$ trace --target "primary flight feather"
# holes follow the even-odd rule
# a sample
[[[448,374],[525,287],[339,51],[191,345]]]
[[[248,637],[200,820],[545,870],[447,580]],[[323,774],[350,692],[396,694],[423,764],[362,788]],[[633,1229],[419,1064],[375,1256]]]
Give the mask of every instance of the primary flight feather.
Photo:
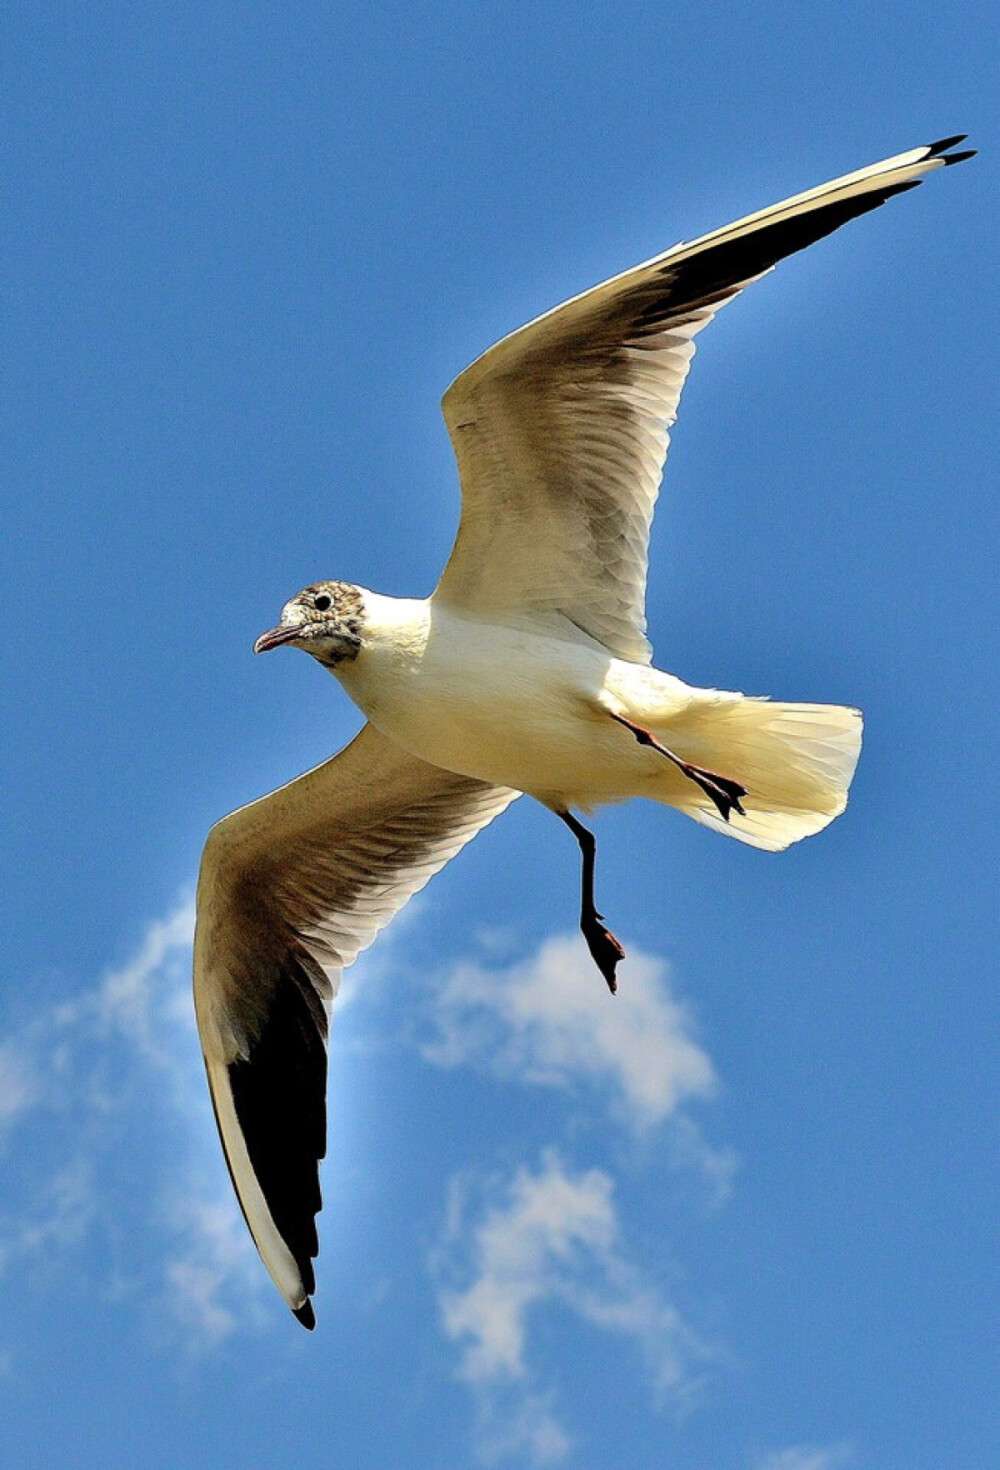
[[[652,667],[644,613],[648,539],[672,424],[698,335],[720,308],[782,259],[918,183],[930,171],[971,157],[958,136],[911,150],[799,195],[656,257],[566,302],[500,341],[460,374],[442,404],[462,479],[462,517],[456,542],[437,589],[429,599],[395,599],[335,580],[310,586],[286,603],[277,626],[256,640],[258,653],[287,643],[303,648],[334,673],[369,721],[348,748],[309,773],[220,821],[211,831],[200,867],[194,959],[195,1005],[215,1114],[234,1186],[254,1241],[285,1300],[303,1325],[312,1327],[320,1162],[326,1147],[326,1044],[330,1007],[342,972],[415,891],[522,792],[532,795],[563,819],[580,844],[583,866],[580,928],[612,993],[623,949],[594,906],[594,837],[572,812],[635,796],[653,798],[750,845],[776,851],[823,828],[843,811],[862,741],[859,712],[831,705],[785,704],[690,686]]]

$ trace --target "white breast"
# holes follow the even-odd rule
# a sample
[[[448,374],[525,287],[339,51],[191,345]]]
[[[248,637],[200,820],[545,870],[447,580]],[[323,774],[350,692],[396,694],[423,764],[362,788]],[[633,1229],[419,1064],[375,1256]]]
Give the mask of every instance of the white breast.
[[[338,678],[371,721],[406,750],[434,764],[501,785],[540,794],[586,789],[594,780],[595,764],[604,767],[622,747],[621,730],[607,717],[605,687],[616,660],[589,642],[565,640],[521,628],[460,616],[429,605],[373,597],[370,608],[366,592],[365,642],[358,659],[337,669]]]

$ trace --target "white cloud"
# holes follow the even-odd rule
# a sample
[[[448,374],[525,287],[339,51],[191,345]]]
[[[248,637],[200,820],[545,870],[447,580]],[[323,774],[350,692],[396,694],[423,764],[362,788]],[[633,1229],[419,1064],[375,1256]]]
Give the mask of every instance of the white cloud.
[[[118,1295],[146,1298],[155,1308],[153,1326],[202,1351],[265,1319],[270,1290],[229,1189],[213,1130],[194,1025],[189,972],[194,907],[187,898],[143,933],[133,956],[69,1002],[55,1004],[0,1044],[0,1120],[9,1130],[48,1129],[47,1143],[26,1166],[22,1213],[0,1220],[0,1273],[15,1257],[43,1264],[47,1276],[84,1263],[83,1244],[91,1242],[86,1260],[119,1260]],[[660,1401],[678,1401],[692,1384],[691,1365],[704,1354],[673,1308],[621,1253],[612,1179],[600,1170],[576,1173],[549,1153],[536,1173],[521,1170],[471,1224],[456,1193],[454,1227],[440,1256],[444,1329],[460,1350],[462,1375],[478,1394],[481,1444],[503,1458],[521,1452],[540,1465],[566,1457],[570,1441],[554,1410],[552,1391],[535,1381],[527,1337],[533,1315],[555,1301],[594,1327],[629,1339],[645,1359],[650,1384]],[[707,1151],[693,1123],[677,1112],[684,1100],[710,1093],[715,1081],[709,1058],[692,1037],[690,1017],[669,991],[664,962],[634,951],[620,996],[607,996],[578,940],[555,937],[524,963],[498,968],[466,963],[450,970],[437,997],[436,1032],[421,1048],[437,1065],[489,1066],[519,1082],[604,1095],[637,1131],[670,1117],[673,1154],[694,1154],[724,1182],[730,1161]],[[144,1160],[148,1178],[121,1179],[121,1146],[130,1129],[146,1143],[166,1133],[176,1140]],[[29,1162],[36,1149],[17,1150]]]
[[[13,1264],[39,1257],[52,1258],[76,1245],[86,1235],[96,1212],[96,1199],[92,1168],[86,1159],[78,1156],[45,1181],[34,1204],[17,1217],[4,1216],[0,1245],[0,1275]]]
[[[243,1221],[229,1198],[189,1187],[176,1193],[166,1221],[174,1242],[163,1272],[163,1303],[190,1350],[211,1350],[238,1329],[263,1319],[261,1300],[265,1277]]]
[[[521,1167],[506,1183],[492,1182],[491,1199],[474,1222],[468,1221],[469,1180],[453,1181],[444,1243],[434,1260],[444,1332],[460,1349],[458,1372],[476,1394],[481,1444],[486,1459],[526,1454],[539,1465],[566,1457],[572,1440],[552,1411],[552,1392],[539,1387],[531,1361],[529,1338],[530,1325],[546,1305],[559,1304],[596,1329],[629,1339],[644,1360],[656,1404],[684,1405],[698,1389],[698,1373],[710,1355],[673,1306],[623,1253],[611,1177],[599,1169],[576,1172],[566,1167],[554,1151],[547,1150],[536,1173]]]
[[[490,1465],[512,1460],[539,1466],[553,1465],[565,1460],[574,1447],[572,1439],[552,1409],[554,1393],[536,1393],[519,1386],[511,1387],[494,1382],[488,1392],[478,1391],[476,1399],[476,1445],[479,1459]]]
[[[422,1055],[439,1066],[479,1065],[529,1084],[564,1088],[595,1087],[610,1093],[617,1114],[638,1131],[672,1116],[685,1099],[711,1094],[716,1082],[710,1058],[693,1038],[690,1013],[671,993],[665,961],[632,948],[617,997],[609,996],[579,937],[556,936],[545,940],[533,957],[502,969],[471,962],[457,964],[445,977],[435,996],[434,1034],[421,1042]]]
[[[824,1447],[799,1445],[771,1452],[758,1462],[758,1470],[840,1470],[854,1458],[849,1446],[841,1444],[836,1446]]]
[[[135,956],[122,968],[105,974],[96,992],[85,999],[82,1009],[91,1008],[103,1029],[118,1031],[151,1061],[159,1065],[169,1065],[171,1054],[169,1034],[179,1028],[189,1032],[193,1029],[193,1009],[190,997],[190,956],[195,920],[194,901],[187,897],[164,919],[150,923]]]
[[[613,1181],[598,1169],[574,1176],[567,1173],[551,1151],[536,1176],[519,1169],[508,1189],[505,1203],[488,1208],[474,1233],[474,1280],[466,1290],[445,1292],[441,1302],[446,1333],[454,1339],[467,1339],[461,1367],[462,1376],[474,1381],[500,1374],[519,1377],[525,1370],[523,1357],[527,1310],[536,1301],[562,1289],[585,1257],[607,1260],[615,1241],[617,1222],[612,1201]]]
[[[11,1044],[0,1045],[0,1127],[13,1121],[18,1115],[32,1107],[37,1100],[39,1092],[38,1080],[30,1057]]]
[[[195,1027],[189,974],[194,908],[187,897],[164,918],[148,925],[133,957],[72,1000],[53,1004],[0,1044],[0,1122],[9,1132],[39,1128],[40,1146],[20,1147],[22,1208],[0,1217],[0,1273],[17,1261],[46,1281],[73,1265],[83,1271],[82,1246],[93,1243],[88,1259],[108,1263],[122,1252],[114,1242],[126,1228],[125,1278],[111,1282],[111,1265],[96,1268],[118,1296],[138,1294],[154,1303],[161,1318],[194,1351],[213,1347],[235,1330],[258,1322],[264,1276],[229,1187],[214,1135]],[[141,1131],[142,1142],[124,1180],[121,1165],[125,1139]],[[150,1144],[165,1132],[181,1140],[175,1149],[155,1153]]]

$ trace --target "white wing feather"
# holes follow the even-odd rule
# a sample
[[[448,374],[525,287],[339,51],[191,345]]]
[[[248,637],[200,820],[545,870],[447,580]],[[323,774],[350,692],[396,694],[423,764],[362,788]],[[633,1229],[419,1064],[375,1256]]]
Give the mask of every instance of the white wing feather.
[[[562,304],[501,340],[464,371],[445,392],[442,407],[460,469],[463,506],[458,538],[434,597],[441,603],[495,618],[546,615],[570,637],[585,633],[620,658],[649,663],[644,607],[650,527],[674,418],[694,351],[694,339],[724,303],[782,259],[918,182],[924,174],[969,154],[941,155],[957,138],[899,154],[758,212],[688,244],[682,244]]]

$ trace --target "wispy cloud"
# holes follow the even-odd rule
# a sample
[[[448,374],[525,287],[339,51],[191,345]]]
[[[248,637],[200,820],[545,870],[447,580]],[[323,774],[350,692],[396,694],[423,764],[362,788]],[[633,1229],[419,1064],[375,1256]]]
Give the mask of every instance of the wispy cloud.
[[[243,1221],[229,1197],[191,1188],[182,1191],[174,1187],[174,1197],[167,1210],[165,1224],[172,1240],[163,1271],[162,1299],[167,1314],[188,1345],[201,1349],[212,1349],[239,1329],[261,1323],[265,1317],[262,1307],[263,1273]]]
[[[32,1058],[20,1051],[12,1044],[0,1045],[0,1129],[9,1124],[20,1114],[32,1107],[37,1100],[39,1092],[38,1079],[33,1067]]]
[[[424,1057],[442,1067],[475,1065],[531,1085],[596,1092],[610,1101],[617,1116],[638,1130],[670,1118],[685,1100],[711,1094],[716,1082],[711,1060],[693,1036],[692,1016],[670,989],[665,961],[630,947],[628,973],[614,999],[600,982],[580,938],[556,935],[546,940],[532,957],[504,968],[473,962],[459,963],[447,974],[436,993],[432,1034],[420,1043]]]
[[[554,1465],[566,1460],[574,1448],[574,1441],[554,1411],[555,1392],[538,1393],[520,1384],[514,1385],[495,1381],[486,1386],[480,1386],[475,1399],[476,1426],[475,1439],[478,1458],[489,1466],[511,1460],[537,1466]]]
[[[769,1452],[756,1462],[756,1470],[843,1470],[855,1458],[850,1446],[844,1443],[826,1447],[799,1445]]]
[[[193,1029],[193,1009],[190,998],[190,957],[195,918],[194,901],[186,898],[166,918],[150,923],[135,955],[122,968],[107,972],[94,993],[85,997],[77,1011],[92,1010],[99,1026],[122,1034],[152,1063],[165,1068],[174,1058],[177,1029],[190,1035]]]
[[[540,1465],[566,1458],[572,1439],[553,1411],[554,1390],[540,1380],[530,1358],[529,1323],[547,1307],[557,1303],[594,1328],[628,1339],[644,1362],[654,1401],[659,1407],[684,1405],[696,1394],[709,1352],[658,1288],[624,1253],[611,1176],[599,1169],[573,1171],[554,1150],[546,1150],[536,1171],[521,1168],[506,1181],[453,1180],[446,1232],[432,1263],[439,1283],[439,1304],[444,1332],[459,1348],[458,1374],[475,1392],[483,1457],[493,1460],[523,1455]],[[488,1196],[475,1219],[470,1217],[470,1199],[477,1187]]]
[[[50,1259],[65,1252],[79,1243],[91,1227],[96,1211],[96,1197],[92,1167],[87,1159],[77,1156],[43,1182],[32,1201],[20,1214],[3,1216],[0,1237],[0,1275],[16,1264],[28,1262],[41,1255]]]
[[[193,1350],[209,1350],[270,1318],[271,1291],[228,1187],[207,1104],[189,989],[193,905],[187,900],[146,928],[132,956],[70,1000],[56,1003],[0,1043],[0,1121],[9,1133],[47,1130],[34,1173],[28,1170],[19,1215],[0,1220],[0,1269],[31,1261],[48,1278],[106,1270],[102,1285],[116,1296],[147,1300],[151,1330]],[[627,1341],[643,1364],[654,1403],[678,1406],[694,1393],[709,1355],[668,1299],[626,1251],[621,1237],[613,1178],[602,1169],[577,1170],[550,1149],[537,1167],[484,1182],[471,1174],[454,1185],[447,1232],[433,1263],[443,1331],[458,1353],[458,1373],[474,1394],[483,1457],[555,1464],[571,1453],[571,1436],[557,1412],[558,1384],[539,1373],[532,1348],[534,1324],[554,1304],[597,1330]],[[716,1078],[688,1011],[671,990],[664,961],[632,950],[627,983],[613,1000],[595,980],[587,954],[577,940],[554,936],[518,964],[462,963],[445,973],[435,994],[433,1031],[419,1039],[421,1051],[434,1066],[488,1068],[515,1085],[556,1089],[572,1100],[567,1127],[583,1099],[636,1134],[669,1120],[672,1153],[696,1155],[724,1181],[728,1161],[708,1151],[683,1105],[712,1093]],[[131,1137],[146,1176],[122,1178],[122,1147]],[[90,1264],[114,1258],[118,1271]]]
[[[95,1243],[87,1259],[111,1259],[115,1252],[105,1249],[124,1218],[130,1220],[130,1249],[122,1278],[102,1282],[117,1295],[139,1294],[156,1304],[162,1321],[192,1349],[212,1348],[237,1328],[259,1320],[262,1274],[227,1182],[213,1139],[191,1003],[190,958],[194,905],[187,899],[147,928],[133,956],[72,999],[52,1004],[0,1044],[0,1124],[10,1136],[19,1133],[20,1207],[0,1217],[0,1273],[17,1262],[47,1282],[71,1269],[84,1272],[84,1244]],[[122,1152],[133,1140],[136,1156],[123,1176]],[[176,1146],[158,1151],[152,1139],[167,1136]]]

